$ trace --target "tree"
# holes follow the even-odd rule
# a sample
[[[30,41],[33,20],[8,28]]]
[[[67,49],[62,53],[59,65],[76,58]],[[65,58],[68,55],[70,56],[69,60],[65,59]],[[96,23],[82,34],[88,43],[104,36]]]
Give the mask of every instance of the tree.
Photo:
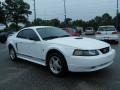
[[[35,19],[32,23],[33,26],[38,26],[43,25],[43,20],[39,18]]]
[[[111,16],[107,13],[105,13],[104,15],[103,13],[102,20],[101,24],[104,25],[113,25],[112,16]]]
[[[86,22],[82,20],[76,20],[72,22],[72,25],[75,26],[79,26],[85,28],[86,26]]]
[[[94,27],[95,30],[96,28],[96,24],[95,19],[92,19],[87,22],[87,27]]]
[[[0,1],[0,23],[3,23],[3,16],[4,16],[2,4]]]
[[[9,16],[8,11],[4,9],[6,8],[3,7],[3,3],[1,1],[0,4],[0,23],[4,24],[6,27],[7,28],[8,28]]]
[[[50,21],[52,26],[54,26],[59,27],[60,25],[60,21],[57,19],[51,19]]]
[[[101,16],[97,16],[93,19],[92,19],[87,22],[86,23],[87,27],[94,27],[94,28],[96,31],[98,27],[101,26],[109,25],[113,25],[113,20],[112,16],[111,16],[107,13],[106,13]]]
[[[120,28],[120,13],[118,14],[118,18],[117,18],[117,16],[116,16],[113,18],[113,23],[114,23],[114,25],[118,28]],[[117,21],[118,21],[118,26],[117,26]],[[118,20],[117,20],[118,19]]]
[[[10,16],[5,18],[9,20],[6,21],[10,20],[8,21],[12,22],[16,24],[16,29],[18,27],[18,23],[26,23],[27,21],[27,19],[28,15],[32,13],[33,12],[29,11],[30,7],[29,4],[26,3],[22,0],[5,0],[4,4],[3,2],[3,7],[7,13],[8,16]]]
[[[101,21],[102,23],[102,17],[98,16],[97,16],[94,18],[95,22],[95,26],[94,26],[96,30],[99,26],[103,25],[102,24]]]
[[[38,18],[32,22],[32,25],[35,26],[46,26],[51,25],[51,21],[49,20],[43,20],[39,18]]]
[[[66,18],[66,19],[64,23],[65,27],[71,27],[72,26],[71,23],[72,19],[70,18]]]
[[[32,25],[35,26],[52,26],[59,27],[60,25],[60,20],[56,19],[47,20],[43,20],[39,18],[38,18],[32,22]]]

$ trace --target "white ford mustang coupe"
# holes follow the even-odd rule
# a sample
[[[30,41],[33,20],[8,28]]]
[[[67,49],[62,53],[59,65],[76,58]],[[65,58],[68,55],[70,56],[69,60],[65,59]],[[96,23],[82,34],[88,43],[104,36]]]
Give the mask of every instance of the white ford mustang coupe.
[[[71,37],[68,33],[63,30],[62,30],[59,28],[48,26],[34,26],[36,27],[31,27],[25,28],[19,31],[13,35],[9,37],[7,41],[7,45],[9,50],[10,59],[13,61],[18,60],[20,60],[16,58],[19,58],[35,63],[45,66],[47,66],[52,74],[58,76],[64,75],[67,71],[76,72],[89,72],[99,70],[107,67],[111,65],[115,56],[115,50],[111,48],[112,47],[108,44],[104,42],[98,40],[82,37]]]

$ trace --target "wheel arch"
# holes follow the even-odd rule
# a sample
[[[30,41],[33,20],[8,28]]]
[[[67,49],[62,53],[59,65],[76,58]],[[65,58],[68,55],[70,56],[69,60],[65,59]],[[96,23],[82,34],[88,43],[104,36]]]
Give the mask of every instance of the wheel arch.
[[[14,48],[12,44],[9,44],[8,46],[9,50],[10,48]]]
[[[52,49],[48,50],[48,52],[46,54],[46,66],[48,63],[48,56],[52,53],[58,53],[62,55],[65,60],[66,64],[67,64],[67,62],[66,57],[65,57],[63,52],[57,49]]]
[[[14,45],[10,43],[8,45],[8,49],[13,48],[16,52],[16,49]]]

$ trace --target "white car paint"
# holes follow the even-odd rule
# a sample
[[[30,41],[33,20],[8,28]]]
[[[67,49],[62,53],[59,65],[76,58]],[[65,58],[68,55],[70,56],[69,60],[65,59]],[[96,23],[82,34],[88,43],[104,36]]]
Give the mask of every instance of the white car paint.
[[[108,44],[101,41],[100,41],[93,39],[82,37],[83,38],[73,37],[65,37],[67,38],[62,38],[54,39],[47,42],[57,43],[55,44],[57,44],[69,46],[77,48],[84,50],[90,50],[99,49],[107,46],[111,46],[109,45]]]
[[[17,57],[23,59],[39,64],[46,66],[46,56],[49,50],[55,49],[62,53],[64,56],[66,60],[68,66],[68,70],[74,72],[83,72],[94,71],[110,66],[113,62],[115,55],[115,50],[110,47],[110,45],[104,42],[97,40],[88,38],[80,37],[65,37],[48,40],[44,41],[38,33],[37,33],[36,29],[39,28],[47,28],[51,26],[40,26],[36,27],[27,27],[30,29],[34,30],[40,39],[40,41],[34,41],[30,40],[22,39],[16,37],[19,32],[9,37],[7,41],[7,45],[9,46],[11,44],[14,48],[17,54]],[[95,56],[74,56],[73,53],[75,49],[86,50],[97,50],[99,53],[99,55]],[[107,47],[111,48],[110,49],[108,53],[104,54],[99,50]],[[16,48],[16,44],[17,42],[17,46]],[[27,29],[26,27],[25,29]]]
[[[119,36],[117,32],[117,31],[114,26],[100,26],[98,29],[97,33],[96,31],[96,39],[103,40],[113,40],[118,41],[119,40]],[[114,28],[114,30],[110,31],[105,30],[103,31],[99,31],[99,28],[104,28],[107,27]]]
[[[85,29],[85,33],[86,35],[91,34],[95,34],[95,29],[94,31],[93,27],[88,27]]]

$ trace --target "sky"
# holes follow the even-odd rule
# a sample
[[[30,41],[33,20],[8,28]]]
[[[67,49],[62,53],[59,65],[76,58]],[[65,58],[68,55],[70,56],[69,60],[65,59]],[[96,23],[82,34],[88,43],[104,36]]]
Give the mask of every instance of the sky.
[[[66,0],[67,13],[67,17],[70,18],[72,18],[74,20],[78,19],[82,19],[86,21],[87,21],[95,17],[96,16],[100,16],[107,12],[108,13],[112,16],[115,16],[116,14],[116,7],[117,3],[115,2],[118,0]],[[36,4],[37,18],[48,19],[59,18],[57,19],[64,20],[64,10],[63,6],[64,6],[63,0],[36,0]],[[23,0],[28,3],[29,3],[31,7],[30,10],[33,12],[32,15],[29,16],[29,20],[33,20],[34,19],[33,4],[33,0]]]

